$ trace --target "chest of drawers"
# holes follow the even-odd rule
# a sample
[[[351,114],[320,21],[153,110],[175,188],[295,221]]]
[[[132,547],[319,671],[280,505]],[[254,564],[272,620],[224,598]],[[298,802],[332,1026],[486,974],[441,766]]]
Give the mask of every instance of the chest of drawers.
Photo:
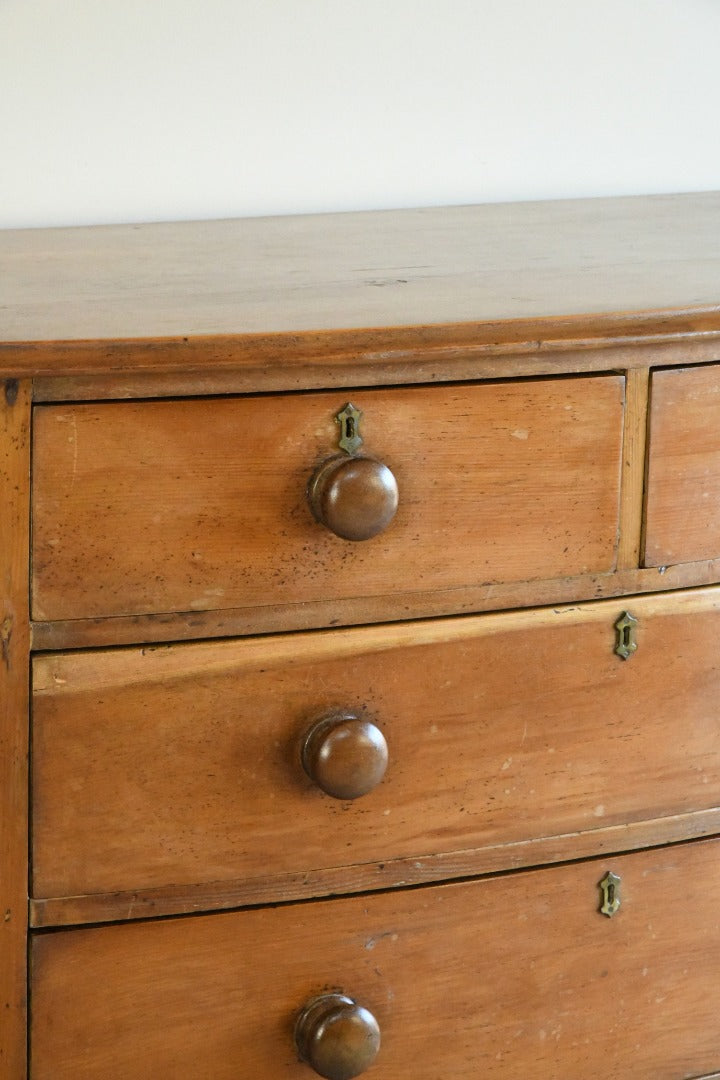
[[[606,1074],[643,1080],[720,1077],[720,718],[720,194],[252,220],[0,233],[1,468],[0,875],[0,1075],[8,1080],[300,1080],[304,1077],[446,1080],[451,1076],[588,1080]]]

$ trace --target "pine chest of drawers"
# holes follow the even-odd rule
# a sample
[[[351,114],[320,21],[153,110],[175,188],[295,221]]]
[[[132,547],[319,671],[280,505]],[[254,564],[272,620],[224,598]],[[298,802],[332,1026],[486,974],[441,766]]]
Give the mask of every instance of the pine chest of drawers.
[[[496,1078],[682,1080],[720,1074],[720,195],[710,194],[214,222],[0,233],[1,468],[0,874],[0,1076],[5,1080],[252,1080]]]

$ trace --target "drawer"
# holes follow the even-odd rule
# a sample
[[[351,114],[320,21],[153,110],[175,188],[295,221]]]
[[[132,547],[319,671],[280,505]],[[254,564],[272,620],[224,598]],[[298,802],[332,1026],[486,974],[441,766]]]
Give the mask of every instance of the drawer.
[[[647,567],[720,558],[720,364],[702,367],[657,371],[652,376],[651,417],[648,466],[645,559]]]
[[[285,606],[454,588],[497,581],[518,581],[609,571],[615,566],[624,382],[620,375],[471,385],[352,392],[352,402],[362,413],[363,454],[383,461],[397,477],[400,509],[386,531],[362,543],[340,538],[314,519],[307,502],[308,482],[321,462],[339,454],[337,414],[348,401],[346,392],[36,407],[34,414],[33,505],[33,615],[36,620],[67,620],[107,616]]]
[[[32,949],[33,1009],[32,1080],[155,1080],[159,1077],[189,1077],[213,1080],[309,1078],[316,1074],[298,1061],[293,1042],[294,1021],[306,1000],[340,990],[372,1012],[380,1028],[381,1050],[366,1075],[373,1080],[425,1080],[468,1075],[514,1080],[617,1076],[629,1080],[680,1080],[720,1070],[720,1013],[716,991],[720,961],[720,847],[718,841],[704,841],[620,857],[443,886],[234,913],[58,932],[35,938]],[[622,902],[614,917],[602,916],[600,883],[609,871],[621,879],[614,897]]]
[[[33,895],[40,898],[255,879],[272,892],[272,879],[334,867],[337,888],[372,884],[379,862],[455,851],[493,850],[506,866],[519,856],[514,849],[498,855],[498,847],[540,837],[616,828],[615,845],[627,845],[626,824],[716,807],[720,790],[720,740],[718,736],[720,589],[707,589],[579,606],[222,642],[38,656],[34,661],[33,726]],[[383,733],[390,763],[381,781],[365,763],[365,732],[343,734],[349,758],[322,737],[316,747],[330,763],[372,777],[367,792],[352,800],[324,793],[300,764],[305,737],[318,718],[346,711]],[[625,603],[638,621],[636,651],[627,662],[615,654],[616,624]],[[329,781],[313,760],[309,763],[321,785]]]

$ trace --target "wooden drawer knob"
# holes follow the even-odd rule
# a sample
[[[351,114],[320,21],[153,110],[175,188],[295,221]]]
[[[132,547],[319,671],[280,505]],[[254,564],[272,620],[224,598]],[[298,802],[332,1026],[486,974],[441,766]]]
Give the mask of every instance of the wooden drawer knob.
[[[334,993],[315,998],[307,1004],[298,1018],[295,1028],[295,1038],[300,1057],[312,1067],[316,1073],[328,1080],[348,1080],[361,1074],[373,1064],[380,1047],[380,1032],[378,1024],[372,1013],[351,998],[339,993]]]
[[[337,712],[321,718],[307,731],[302,748],[302,762],[306,772],[318,787],[328,795],[344,800],[355,799],[371,792],[382,780],[388,764],[388,747],[382,732],[375,724],[352,713]]]
[[[365,457],[350,457],[343,455],[328,460],[319,467],[311,479],[308,491],[310,506],[315,518],[339,537],[354,541],[370,539],[386,529],[393,519],[397,510],[399,498],[397,482],[391,470],[381,462]]]

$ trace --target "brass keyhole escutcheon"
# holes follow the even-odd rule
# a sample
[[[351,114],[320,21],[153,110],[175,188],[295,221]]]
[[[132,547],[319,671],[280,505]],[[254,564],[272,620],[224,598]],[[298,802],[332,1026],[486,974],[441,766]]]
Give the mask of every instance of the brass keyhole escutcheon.
[[[360,432],[360,422],[362,418],[362,412],[355,407],[352,403],[348,402],[343,409],[335,416],[340,428],[340,436],[338,442],[339,448],[352,456],[359,449],[363,442]]]
[[[615,624],[617,636],[615,649],[615,653],[625,660],[629,659],[638,648],[636,633],[638,621],[634,616],[625,610]]]
[[[618,911],[621,905],[620,892],[621,878],[609,870],[599,884],[602,896],[602,900],[600,908],[600,912],[608,917],[613,917]]]

